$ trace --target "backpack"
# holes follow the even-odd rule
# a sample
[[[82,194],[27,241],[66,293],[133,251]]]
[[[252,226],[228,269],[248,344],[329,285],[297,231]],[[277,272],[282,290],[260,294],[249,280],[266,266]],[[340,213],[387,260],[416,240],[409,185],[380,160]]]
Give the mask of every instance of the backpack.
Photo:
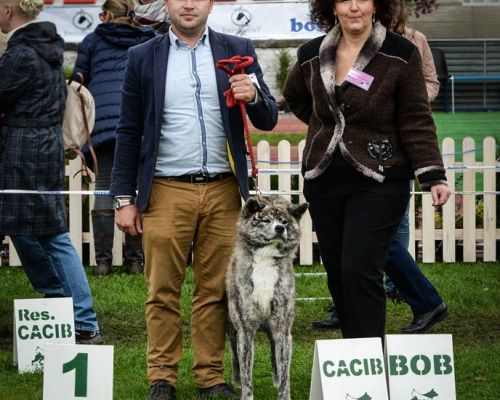
[[[87,180],[91,178],[83,155],[81,151],[82,147],[87,144],[93,163],[93,169],[97,177],[98,173],[98,167],[97,160],[91,138],[91,134],[95,121],[95,103],[92,95],[89,91],[83,84],[84,78],[80,72],[74,75],[79,78],[80,82],[76,82],[72,78],[67,81],[67,95],[66,99],[62,125],[63,137],[63,145],[67,156],[72,159],[79,155],[82,160],[83,167],[79,172],[83,173]]]

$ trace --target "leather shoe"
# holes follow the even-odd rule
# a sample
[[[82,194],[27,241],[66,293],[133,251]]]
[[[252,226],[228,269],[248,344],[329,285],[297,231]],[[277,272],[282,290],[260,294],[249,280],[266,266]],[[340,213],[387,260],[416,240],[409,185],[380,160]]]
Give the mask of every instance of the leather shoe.
[[[440,305],[430,312],[414,318],[413,322],[409,325],[403,328],[401,332],[409,334],[423,333],[430,329],[434,325],[439,322],[445,319],[448,315],[448,309],[445,303],[443,301]]]
[[[340,327],[340,322],[337,313],[336,308],[332,307],[328,310],[332,310],[331,315],[327,318],[323,320],[313,321],[311,326],[315,329],[320,330],[332,330],[339,329]]]
[[[229,385],[225,383],[221,383],[211,387],[205,388],[197,388],[197,398],[202,399],[241,399],[236,393]]]
[[[395,304],[405,303],[406,301],[402,294],[398,289],[394,287],[394,288],[388,291],[386,291],[386,297],[392,301]]]
[[[95,268],[95,275],[98,276],[105,276],[110,274],[111,272],[111,265],[108,261],[102,260],[100,262],[99,260]]]
[[[134,261],[127,262],[125,265],[125,269],[127,273],[132,275],[142,273],[143,271],[143,265],[141,261],[137,260],[132,260]]]
[[[152,384],[149,395],[146,400],[176,400],[176,389],[166,381],[162,380]]]

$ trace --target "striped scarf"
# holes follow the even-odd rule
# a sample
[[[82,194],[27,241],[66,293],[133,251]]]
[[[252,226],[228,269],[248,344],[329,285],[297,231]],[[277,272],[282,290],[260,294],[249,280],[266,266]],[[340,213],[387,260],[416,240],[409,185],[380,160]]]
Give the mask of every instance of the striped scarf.
[[[140,24],[147,25],[157,22],[163,22],[168,21],[168,14],[165,7],[165,0],[155,0],[151,2],[147,3],[143,3],[143,0],[134,0],[135,5],[134,6],[135,18]]]

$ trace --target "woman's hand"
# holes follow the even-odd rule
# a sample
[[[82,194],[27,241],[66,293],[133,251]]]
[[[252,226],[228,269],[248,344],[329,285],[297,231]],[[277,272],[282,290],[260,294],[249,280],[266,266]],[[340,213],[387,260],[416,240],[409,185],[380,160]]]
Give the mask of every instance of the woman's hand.
[[[431,188],[431,194],[433,202],[433,206],[439,206],[444,205],[447,201],[451,194],[451,192],[446,184],[436,184],[438,185],[433,185]]]

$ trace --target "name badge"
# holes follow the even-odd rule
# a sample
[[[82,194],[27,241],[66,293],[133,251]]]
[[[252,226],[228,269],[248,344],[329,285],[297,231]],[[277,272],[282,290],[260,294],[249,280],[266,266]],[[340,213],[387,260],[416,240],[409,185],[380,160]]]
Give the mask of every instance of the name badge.
[[[374,79],[374,77],[362,71],[356,70],[358,69],[351,68],[347,74],[346,80],[352,84],[366,91],[368,91]]]

